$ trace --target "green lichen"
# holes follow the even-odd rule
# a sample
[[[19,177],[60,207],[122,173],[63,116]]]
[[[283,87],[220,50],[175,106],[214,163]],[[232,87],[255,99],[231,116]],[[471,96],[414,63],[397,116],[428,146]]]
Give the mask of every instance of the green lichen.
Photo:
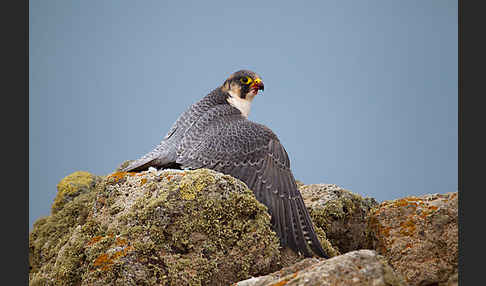
[[[91,191],[78,195],[49,217],[37,220],[29,239],[31,260],[30,285],[220,285],[227,285],[233,282],[277,270],[281,265],[278,237],[270,228],[270,220],[265,207],[256,200],[250,190],[241,182],[229,176],[205,169],[192,171],[152,173],[146,172],[137,174],[117,172],[101,179]]]
[[[371,247],[370,239],[366,236],[366,220],[368,213],[372,207],[378,204],[373,198],[364,198],[359,195],[343,189],[335,185],[318,184],[302,186],[300,189],[307,206],[312,220],[316,227],[316,231],[320,228],[324,231],[330,243],[337,253],[345,253],[354,250],[369,248]]]
[[[40,219],[34,224],[34,228],[29,237],[30,272],[31,278],[34,284],[44,280],[55,281],[52,285],[61,285],[61,281],[73,285],[80,282],[80,274],[83,270],[82,259],[82,253],[83,243],[89,239],[89,232],[97,232],[96,230],[85,228],[88,234],[85,234],[81,226],[86,224],[89,219],[89,214],[95,195],[94,193],[90,192],[79,195],[65,204],[62,209],[48,217]]]
[[[311,215],[314,222],[325,231],[330,231],[332,223],[337,220],[342,220],[346,218],[355,213],[357,206],[362,199],[356,195],[350,194],[356,197],[342,197],[338,199],[326,202],[326,204],[319,208],[315,208],[311,209]]]
[[[342,254],[337,247],[333,246],[329,240],[327,239],[326,234],[321,227],[314,226],[315,230],[315,231],[317,235],[326,254],[330,257],[332,257],[337,256]]]
[[[165,253],[161,260],[166,267],[160,267],[160,262],[149,267],[152,273],[163,273],[161,280],[166,282],[185,281],[191,285],[214,283],[223,283],[222,277],[226,277],[227,281],[235,281],[262,270],[262,265],[269,269],[270,261],[278,259],[278,240],[269,227],[269,219],[265,207],[256,201],[251,191],[231,177],[219,175],[216,179],[214,172],[204,169],[178,174],[170,174],[163,178],[161,186],[157,189],[158,195],[156,199],[148,195],[140,198],[131,212],[123,217],[124,222],[128,224],[135,223],[139,227],[127,233],[136,241],[142,234],[151,239],[135,244],[135,248],[146,253]],[[255,251],[260,251],[258,257],[262,263],[254,266]],[[229,267],[236,270],[230,275]],[[213,264],[225,267],[209,267]],[[188,262],[192,270],[188,271]]]

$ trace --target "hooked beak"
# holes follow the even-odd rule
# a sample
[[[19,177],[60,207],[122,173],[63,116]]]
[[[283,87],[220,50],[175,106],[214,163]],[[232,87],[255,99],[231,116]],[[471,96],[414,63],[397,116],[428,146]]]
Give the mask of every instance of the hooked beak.
[[[263,92],[264,88],[264,83],[260,80],[262,79],[258,78],[254,80],[250,87],[251,89],[262,90]]]

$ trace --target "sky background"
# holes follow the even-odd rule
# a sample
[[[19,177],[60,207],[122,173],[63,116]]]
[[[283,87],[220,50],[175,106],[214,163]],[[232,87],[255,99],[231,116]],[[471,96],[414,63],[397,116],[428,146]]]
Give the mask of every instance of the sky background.
[[[458,189],[458,39],[457,1],[448,0],[314,1],[101,1],[31,0],[29,6],[29,229],[39,217],[49,215],[58,181],[79,169],[98,175],[107,175],[124,161],[140,157],[157,145],[179,115],[195,102],[220,85],[232,73],[243,68],[258,72],[265,84],[265,92],[254,100],[249,119],[266,125],[276,133],[289,155],[294,176],[305,183],[332,183],[364,196],[383,201],[411,195],[454,192]]]

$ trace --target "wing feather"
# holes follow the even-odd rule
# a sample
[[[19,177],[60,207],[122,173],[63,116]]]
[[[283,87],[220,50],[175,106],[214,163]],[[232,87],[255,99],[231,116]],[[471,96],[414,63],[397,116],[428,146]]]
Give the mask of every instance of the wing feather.
[[[299,210],[296,204],[295,199],[290,199],[290,204],[292,211],[292,222],[293,230],[292,235],[293,233],[293,238],[297,244],[298,250],[299,251],[304,254],[305,257],[311,256],[308,250],[302,228],[302,225],[299,219]]]
[[[266,206],[271,216],[272,227],[278,235],[283,246],[288,246],[295,251],[311,257],[311,250],[319,256],[327,257],[315,233],[309,215],[290,169],[290,163],[287,153],[274,133],[265,126],[252,122],[239,115],[226,111],[227,115],[213,119],[210,124],[194,124],[184,137],[177,152],[177,163],[186,168],[194,168],[208,167],[239,179],[245,183],[253,192],[258,200]]]

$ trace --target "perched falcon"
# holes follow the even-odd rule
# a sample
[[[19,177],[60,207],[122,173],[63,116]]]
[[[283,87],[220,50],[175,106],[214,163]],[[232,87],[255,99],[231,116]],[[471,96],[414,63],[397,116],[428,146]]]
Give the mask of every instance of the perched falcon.
[[[192,106],[179,117],[161,143],[153,150],[128,166],[122,171],[142,171],[150,167],[191,169],[206,168],[228,174],[245,182],[255,195],[257,199],[267,207],[270,214],[273,228],[279,236],[282,246],[287,246],[307,257],[312,256],[312,252],[322,257],[328,258],[316,235],[306,208],[290,168],[290,162],[286,151],[275,134],[268,127],[248,120],[251,102],[260,90],[264,90],[264,85],[260,77],[252,71],[240,70],[231,75],[224,83]]]

